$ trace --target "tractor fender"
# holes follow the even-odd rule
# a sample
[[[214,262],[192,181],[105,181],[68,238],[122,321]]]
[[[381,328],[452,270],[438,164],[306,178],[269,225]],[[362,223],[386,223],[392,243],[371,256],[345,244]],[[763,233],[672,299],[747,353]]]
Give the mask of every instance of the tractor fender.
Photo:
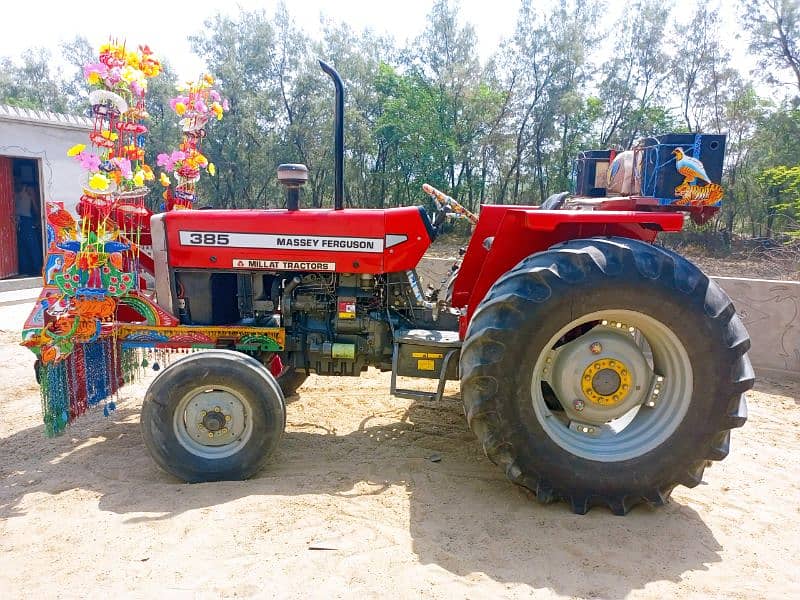
[[[493,206],[482,206],[481,216],[469,244],[453,286],[452,305],[462,309],[460,332],[462,340],[475,309],[491,287],[499,278],[526,257],[566,241],[601,236],[623,237],[652,243],[659,232],[681,230],[683,226],[683,214],[667,212],[562,210],[542,210],[537,207]],[[483,244],[489,238],[493,238],[491,244]]]

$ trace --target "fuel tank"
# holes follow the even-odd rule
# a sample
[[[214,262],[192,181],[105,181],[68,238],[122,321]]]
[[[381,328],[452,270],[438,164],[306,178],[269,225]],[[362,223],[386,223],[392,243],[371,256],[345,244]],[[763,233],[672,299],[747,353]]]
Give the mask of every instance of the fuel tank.
[[[427,215],[422,207],[402,207],[386,209],[308,209],[289,211],[283,209],[261,210],[208,210],[174,211],[154,216],[152,222],[153,230],[164,234],[168,266],[174,268],[192,268],[221,270],[318,271],[377,274],[414,269],[434,238],[434,231]]]

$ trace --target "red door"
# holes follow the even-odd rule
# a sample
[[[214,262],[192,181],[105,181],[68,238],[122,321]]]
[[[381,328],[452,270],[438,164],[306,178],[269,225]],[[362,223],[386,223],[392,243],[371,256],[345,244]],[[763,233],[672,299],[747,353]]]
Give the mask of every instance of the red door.
[[[16,230],[14,219],[14,201],[13,178],[12,159],[5,157],[0,157],[0,279],[18,274],[18,264]]]

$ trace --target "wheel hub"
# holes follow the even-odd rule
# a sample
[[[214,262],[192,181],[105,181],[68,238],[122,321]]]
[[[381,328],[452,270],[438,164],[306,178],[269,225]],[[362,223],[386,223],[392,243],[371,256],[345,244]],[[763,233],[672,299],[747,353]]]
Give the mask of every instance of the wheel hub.
[[[624,401],[631,389],[632,379],[631,372],[627,365],[620,360],[612,358],[604,358],[595,361],[588,365],[581,376],[581,390],[588,401],[599,406],[615,406]]]
[[[644,400],[648,392],[653,373],[628,329],[599,325],[587,333],[555,349],[549,357],[550,361],[543,376],[560,400],[566,414],[573,421],[585,424],[601,425],[622,416]]]
[[[212,432],[220,431],[225,425],[225,416],[221,413],[212,412],[206,414],[201,423],[205,428]]]
[[[237,395],[225,390],[216,389],[200,390],[192,394],[185,403],[183,418],[178,428],[194,443],[204,446],[223,446],[237,441],[246,429],[245,407]]]
[[[605,368],[597,372],[592,379],[592,387],[596,393],[606,396],[609,396],[616,392],[620,388],[621,379],[620,375],[614,370],[610,368]]]

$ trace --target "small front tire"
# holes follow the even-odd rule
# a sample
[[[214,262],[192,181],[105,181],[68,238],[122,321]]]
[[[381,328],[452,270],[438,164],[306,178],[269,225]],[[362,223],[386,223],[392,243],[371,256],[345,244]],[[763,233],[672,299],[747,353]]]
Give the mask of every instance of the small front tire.
[[[276,380],[263,365],[251,357],[230,350],[215,350],[191,355],[173,364],[159,373],[147,391],[142,408],[141,425],[144,442],[156,462],[162,469],[187,482],[247,479],[259,471],[274,451],[283,433],[286,421],[284,396]]]

